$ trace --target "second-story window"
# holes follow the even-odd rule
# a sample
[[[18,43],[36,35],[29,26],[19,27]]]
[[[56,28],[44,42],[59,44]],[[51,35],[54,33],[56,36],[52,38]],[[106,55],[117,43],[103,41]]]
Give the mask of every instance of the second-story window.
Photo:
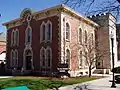
[[[87,31],[85,31],[85,43],[87,43]]]
[[[78,35],[79,44],[80,43],[82,43],[82,32],[81,28],[79,28]]]
[[[93,33],[91,35],[91,40],[92,46],[94,44]]]
[[[32,39],[32,32],[31,28],[27,28],[26,33],[26,44],[30,44]]]
[[[47,27],[46,38],[48,41],[52,40],[52,24],[49,20],[47,23]]]
[[[15,32],[16,31],[12,30],[11,35],[11,45],[14,45],[15,43]]]
[[[41,42],[45,41],[45,37],[46,27],[45,22],[42,22],[41,26],[40,27],[40,42]]]
[[[11,45],[13,46],[18,45],[19,41],[19,33],[18,29],[14,30],[13,30],[11,34]]]
[[[19,31],[17,29],[15,32],[15,45],[18,45],[19,43]]]
[[[69,40],[70,36],[70,27],[68,23],[66,23],[66,39]]]

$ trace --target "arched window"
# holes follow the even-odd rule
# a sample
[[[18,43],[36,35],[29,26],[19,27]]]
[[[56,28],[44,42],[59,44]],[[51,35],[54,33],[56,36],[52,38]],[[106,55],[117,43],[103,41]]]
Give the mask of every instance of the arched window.
[[[85,31],[85,43],[87,43],[87,31]]]
[[[88,54],[86,50],[85,52],[85,66],[89,65],[88,64]]]
[[[67,48],[66,53],[66,63],[69,64],[70,60],[70,52]]]
[[[15,57],[14,55],[15,58],[14,59],[15,67],[18,67],[18,51],[16,49],[14,53]]]
[[[68,23],[66,23],[66,39],[68,39],[69,41],[70,35],[70,27]]]
[[[91,35],[91,42],[93,46],[94,43],[93,36],[93,32]]]
[[[82,51],[79,51],[79,65],[82,66]]]
[[[79,42],[82,43],[82,31],[80,27],[79,29],[79,34],[78,32],[79,36],[78,34]]]
[[[45,36],[46,38],[45,31],[46,33],[45,29],[46,31],[46,26],[44,22],[42,22],[40,29],[40,42],[45,41]]]
[[[11,55],[10,66],[13,67],[14,55],[14,53],[12,49],[11,51]]]
[[[32,39],[32,31],[30,27],[28,27],[26,31],[26,44],[30,44]]]
[[[46,66],[50,67],[51,66],[52,58],[52,53],[51,48],[48,48],[46,51],[47,64],[49,64]]]
[[[11,37],[11,45],[14,45],[15,43],[15,32],[16,31],[12,30]]]
[[[19,31],[17,29],[15,32],[15,44],[18,45],[19,45]]]
[[[48,41],[52,40],[52,24],[49,20],[47,23],[47,30],[46,37]]]
[[[40,52],[40,56],[41,64],[42,67],[45,67],[45,49],[43,47]]]

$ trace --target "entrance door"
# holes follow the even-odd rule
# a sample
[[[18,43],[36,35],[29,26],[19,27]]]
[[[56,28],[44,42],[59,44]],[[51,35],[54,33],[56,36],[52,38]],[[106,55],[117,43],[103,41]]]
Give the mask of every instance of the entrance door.
[[[25,55],[25,63],[26,67],[25,65],[26,69],[27,70],[31,70],[32,68],[32,54],[30,50],[26,50]]]

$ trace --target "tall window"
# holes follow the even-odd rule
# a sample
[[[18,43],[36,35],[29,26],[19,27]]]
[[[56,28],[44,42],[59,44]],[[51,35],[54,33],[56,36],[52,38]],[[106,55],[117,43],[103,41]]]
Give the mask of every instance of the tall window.
[[[14,59],[15,67],[19,66],[18,65],[18,51],[16,49],[14,53],[15,57]]]
[[[16,31],[12,30],[11,37],[11,45],[14,45],[15,43],[15,32]]]
[[[82,66],[82,51],[80,51],[79,54],[79,65]]]
[[[70,52],[67,48],[66,53],[66,63],[69,64],[70,60]]]
[[[48,20],[47,26],[47,30],[46,34],[47,40],[52,40],[52,23],[49,21]]]
[[[91,35],[91,40],[93,46],[94,43],[93,36],[93,32]]]
[[[82,43],[82,31],[80,27],[79,29],[79,34],[78,32],[79,36],[78,34],[79,42]]]
[[[11,54],[10,66],[13,67],[14,55],[14,53],[12,49]]]
[[[45,49],[43,47],[40,52],[40,56],[41,64],[44,68],[45,66]]]
[[[26,41],[27,45],[29,43],[31,43],[32,35],[32,31],[30,27],[28,29],[27,27],[26,34]]]
[[[16,50],[12,50],[11,53],[11,57],[10,64],[12,68],[17,68],[18,64],[18,51]]]
[[[87,31],[85,31],[85,43],[87,43]]]
[[[44,22],[42,22],[40,29],[40,40],[41,42],[45,40],[45,33],[46,27]]]
[[[17,29],[15,32],[15,44],[18,45],[19,43],[19,31]]]
[[[70,35],[70,27],[68,23],[66,23],[66,39],[68,39],[69,41]]]
[[[19,32],[16,28],[16,30],[13,30],[11,36],[11,45],[18,45],[19,41]]]
[[[52,52],[50,48],[48,49],[47,49],[46,53],[47,63],[48,65],[46,66],[50,67],[51,66],[52,56]]]
[[[89,53],[85,52],[85,63],[86,67],[88,64],[88,54]]]

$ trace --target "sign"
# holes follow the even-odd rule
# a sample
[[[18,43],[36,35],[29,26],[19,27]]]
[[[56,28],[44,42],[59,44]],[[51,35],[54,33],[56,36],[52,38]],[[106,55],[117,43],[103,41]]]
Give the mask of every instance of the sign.
[[[19,87],[15,87],[3,89],[0,90],[31,90],[29,89],[25,86],[21,86]]]

